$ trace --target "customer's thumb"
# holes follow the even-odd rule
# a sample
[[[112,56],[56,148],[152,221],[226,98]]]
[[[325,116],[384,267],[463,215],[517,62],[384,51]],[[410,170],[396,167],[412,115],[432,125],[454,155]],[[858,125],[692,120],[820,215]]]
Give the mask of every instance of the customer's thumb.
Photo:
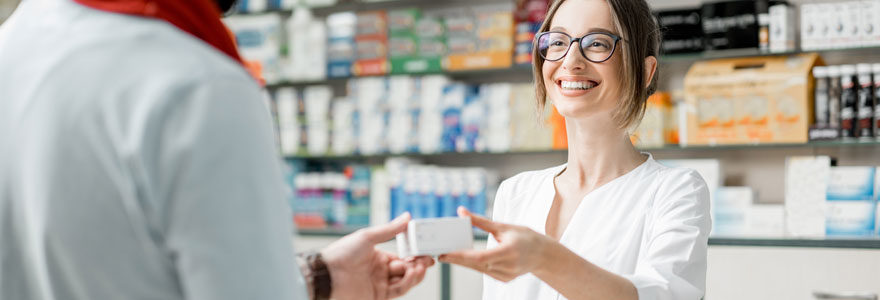
[[[387,241],[395,237],[399,233],[403,232],[407,229],[407,225],[411,218],[410,214],[407,212],[396,218],[389,223],[370,227],[364,230],[364,234],[369,241],[376,244]]]

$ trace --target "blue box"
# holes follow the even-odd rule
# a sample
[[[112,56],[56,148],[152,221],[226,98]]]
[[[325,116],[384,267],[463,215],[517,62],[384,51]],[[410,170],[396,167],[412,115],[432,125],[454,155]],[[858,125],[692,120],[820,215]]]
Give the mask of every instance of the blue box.
[[[826,205],[826,236],[869,237],[875,235],[876,211],[875,181],[876,167],[832,167],[828,184]]]

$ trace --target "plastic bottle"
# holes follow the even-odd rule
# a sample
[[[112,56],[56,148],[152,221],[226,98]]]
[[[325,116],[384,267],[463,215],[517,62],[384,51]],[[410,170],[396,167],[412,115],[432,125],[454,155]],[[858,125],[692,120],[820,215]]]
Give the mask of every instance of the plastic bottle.
[[[841,96],[841,111],[840,115],[841,119],[841,137],[845,139],[855,138],[857,135],[856,128],[858,97],[858,86],[856,78],[856,67],[853,65],[844,65],[840,67],[841,69],[841,87],[842,91]]]
[[[858,88],[857,121],[856,127],[857,135],[860,139],[873,139],[874,135],[874,96],[871,64],[857,64],[858,82]]]

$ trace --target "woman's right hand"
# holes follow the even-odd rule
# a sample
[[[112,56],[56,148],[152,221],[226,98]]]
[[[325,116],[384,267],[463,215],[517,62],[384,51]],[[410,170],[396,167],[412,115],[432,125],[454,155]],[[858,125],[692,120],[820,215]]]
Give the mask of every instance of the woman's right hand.
[[[483,217],[471,214],[467,209],[459,206],[458,211],[459,216],[470,217],[473,225],[492,234],[499,245],[491,249],[481,250],[464,250],[441,255],[438,261],[464,266],[486,274],[500,281],[508,282],[526,273],[534,272],[543,265],[546,258],[543,253],[547,246],[557,242],[527,227],[494,222]]]

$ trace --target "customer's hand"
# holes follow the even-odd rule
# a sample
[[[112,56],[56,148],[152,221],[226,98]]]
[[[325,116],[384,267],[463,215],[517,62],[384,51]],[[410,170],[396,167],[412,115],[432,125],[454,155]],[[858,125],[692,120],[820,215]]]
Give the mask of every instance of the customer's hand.
[[[464,266],[486,274],[498,280],[505,282],[511,281],[519,276],[533,271],[541,265],[544,258],[542,252],[548,243],[556,243],[553,240],[526,227],[499,223],[472,214],[463,207],[458,207],[458,215],[465,217],[470,217],[473,225],[492,234],[498,244],[495,248],[484,250],[464,250],[439,256],[439,261]]]
[[[325,248],[321,253],[330,273],[332,284],[332,298],[341,300],[352,299],[388,299],[401,296],[423,279],[427,268],[434,264],[434,260],[429,257],[420,257],[413,259],[402,259],[393,254],[375,249],[376,244],[382,243],[394,238],[396,234],[405,231],[410,217],[408,213],[397,218],[388,224],[362,229],[344,237]]]

